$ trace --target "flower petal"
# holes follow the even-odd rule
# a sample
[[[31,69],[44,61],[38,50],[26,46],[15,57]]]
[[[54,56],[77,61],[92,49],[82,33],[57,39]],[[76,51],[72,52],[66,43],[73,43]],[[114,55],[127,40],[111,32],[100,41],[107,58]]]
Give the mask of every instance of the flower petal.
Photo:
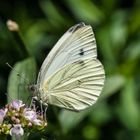
[[[21,110],[19,109],[25,105],[26,104],[22,104],[24,103],[20,100],[15,100],[11,103],[11,107],[12,107],[17,110]]]
[[[10,135],[13,136],[17,136],[18,137],[23,135],[24,133],[24,131],[20,124],[15,124],[14,127],[13,126],[10,130]]]
[[[3,110],[4,109],[0,109],[0,124],[2,124],[7,111],[7,109]]]

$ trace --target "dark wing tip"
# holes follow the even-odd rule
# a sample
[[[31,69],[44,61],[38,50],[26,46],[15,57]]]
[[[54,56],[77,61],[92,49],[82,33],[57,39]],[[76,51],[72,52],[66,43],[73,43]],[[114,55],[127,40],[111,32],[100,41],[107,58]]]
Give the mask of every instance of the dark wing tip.
[[[83,22],[81,22],[71,27],[68,31],[69,32],[74,32],[78,30],[80,28],[85,26],[85,23]]]

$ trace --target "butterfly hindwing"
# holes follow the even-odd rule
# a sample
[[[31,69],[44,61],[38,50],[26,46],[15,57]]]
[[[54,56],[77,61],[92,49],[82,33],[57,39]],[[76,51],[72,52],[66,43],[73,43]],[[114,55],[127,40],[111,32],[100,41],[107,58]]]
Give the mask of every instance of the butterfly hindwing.
[[[104,72],[103,68],[101,64],[98,60],[94,59],[88,59],[84,60],[80,60],[73,63],[65,66],[52,75],[44,84],[41,88],[44,92],[43,91],[44,94],[40,95],[44,98],[42,98],[43,102],[47,102],[47,99],[49,104],[51,104],[64,108],[72,110],[79,111],[84,109],[90,106],[95,103],[97,99],[101,92],[104,82]],[[46,90],[49,93],[45,93]]]

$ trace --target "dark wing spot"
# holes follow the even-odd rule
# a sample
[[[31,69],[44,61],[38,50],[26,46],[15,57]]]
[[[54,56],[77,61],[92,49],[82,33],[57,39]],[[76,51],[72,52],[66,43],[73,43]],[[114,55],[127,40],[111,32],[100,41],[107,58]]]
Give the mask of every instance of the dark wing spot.
[[[82,81],[80,80],[78,80],[78,85],[81,85]]]
[[[79,63],[81,66],[85,65],[85,62],[82,60],[80,60]]]
[[[80,50],[79,56],[80,54],[80,56],[84,55],[84,51],[82,47]]]
[[[71,27],[68,31],[69,32],[74,32],[80,28],[85,26],[86,25],[82,22],[80,23],[75,25]]]

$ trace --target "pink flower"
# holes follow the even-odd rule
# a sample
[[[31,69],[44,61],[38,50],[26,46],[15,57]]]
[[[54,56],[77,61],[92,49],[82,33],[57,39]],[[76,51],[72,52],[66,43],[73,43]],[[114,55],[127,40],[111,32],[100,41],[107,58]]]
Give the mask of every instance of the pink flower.
[[[21,107],[25,106],[25,104],[22,104],[24,103],[20,100],[16,100],[12,101],[13,102],[9,105],[12,105],[10,106],[19,111]]]
[[[0,135],[7,135],[11,134],[10,135],[15,138],[13,139],[20,140],[24,138],[23,134],[24,135],[28,134],[26,132],[29,134],[36,131],[44,129],[47,125],[47,123],[43,116],[40,112],[37,112],[35,106],[26,107],[21,100],[14,100],[9,104],[5,105],[5,108],[1,109],[0,110]]]
[[[23,114],[25,118],[26,119],[30,121],[32,121],[37,118],[37,116],[36,112],[28,108],[29,109],[25,109]]]
[[[42,121],[38,119],[34,119],[33,122],[35,125],[42,125],[44,123]]]
[[[0,124],[2,124],[5,116],[7,112],[7,109],[3,110],[4,109],[0,109]]]
[[[23,114],[25,118],[26,119],[32,122],[33,124],[38,125],[42,125],[43,124],[43,120],[42,122],[41,120],[36,117],[38,117],[36,112],[28,108],[27,110],[26,108]]]
[[[22,129],[21,124],[15,124],[14,127],[13,126],[10,130],[10,135],[12,136],[16,136],[14,137],[18,140],[20,140],[21,136],[23,136],[24,132],[23,127]]]

